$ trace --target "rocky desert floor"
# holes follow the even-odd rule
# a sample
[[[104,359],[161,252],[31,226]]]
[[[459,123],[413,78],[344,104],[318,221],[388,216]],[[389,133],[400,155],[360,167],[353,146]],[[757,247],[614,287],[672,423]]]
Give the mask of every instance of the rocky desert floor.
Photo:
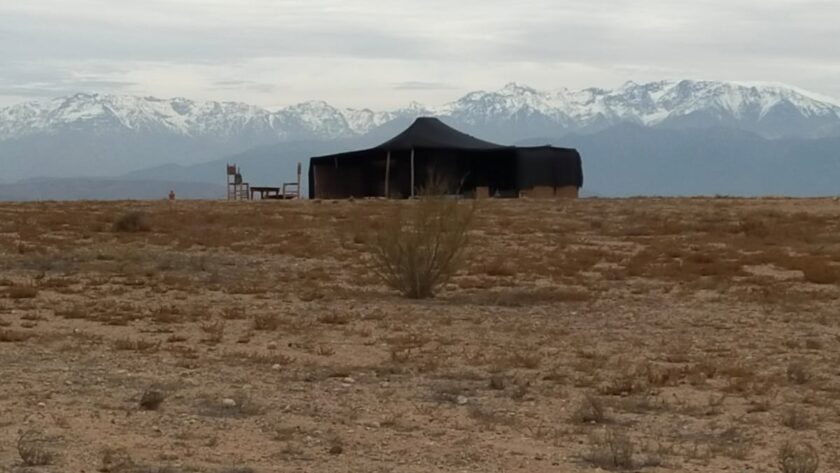
[[[584,472],[606,470],[657,472],[802,472],[819,456],[818,472],[840,472],[840,201],[718,198],[479,202],[464,263],[434,299],[410,300],[383,285],[370,268],[369,240],[395,208],[415,206],[415,202],[352,201],[242,202],[0,203],[0,471],[153,473],[158,472]],[[128,217],[140,225],[120,227]]]

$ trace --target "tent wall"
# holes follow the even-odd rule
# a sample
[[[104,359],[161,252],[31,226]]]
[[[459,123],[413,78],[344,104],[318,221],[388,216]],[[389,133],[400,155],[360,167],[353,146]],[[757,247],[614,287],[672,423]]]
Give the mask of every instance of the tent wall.
[[[582,182],[581,160],[576,150],[545,148],[508,148],[490,151],[439,150],[415,150],[415,186],[419,189],[433,179],[446,184],[446,192],[451,194],[476,195],[477,188],[486,188],[490,196],[516,197],[521,194],[533,197],[575,197]],[[313,159],[310,168],[310,198],[322,198],[376,197],[385,195],[386,157],[380,151],[342,157]],[[390,198],[405,198],[411,196],[411,170],[410,151],[391,152],[389,178]]]
[[[583,183],[582,167],[579,153],[575,150],[549,147],[541,147],[537,148],[517,148],[517,185],[519,189],[523,190],[541,187],[549,187],[553,189],[568,187],[581,188]]]
[[[362,169],[358,166],[349,166],[337,167],[326,165],[312,166],[314,185],[313,189],[314,191],[313,197],[326,199],[339,198],[345,198],[353,196],[360,196],[363,188],[362,183]]]

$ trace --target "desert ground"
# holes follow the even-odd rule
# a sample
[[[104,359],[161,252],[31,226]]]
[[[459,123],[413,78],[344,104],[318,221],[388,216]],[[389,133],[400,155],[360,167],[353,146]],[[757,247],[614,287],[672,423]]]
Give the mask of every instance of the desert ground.
[[[793,458],[819,456],[818,472],[840,472],[840,202],[833,199],[650,199],[554,201],[479,201],[463,263],[434,299],[409,300],[383,284],[371,270],[370,237],[395,207],[417,202],[349,201],[248,202],[104,202],[0,204],[0,471],[153,473],[158,472],[585,472],[607,470],[658,472],[779,472],[785,446]],[[142,226],[122,228],[114,224],[132,214],[142,216]]]

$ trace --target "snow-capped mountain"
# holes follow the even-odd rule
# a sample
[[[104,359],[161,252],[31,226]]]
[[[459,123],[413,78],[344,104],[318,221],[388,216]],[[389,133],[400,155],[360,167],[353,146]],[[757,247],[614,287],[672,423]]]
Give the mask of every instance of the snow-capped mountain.
[[[92,133],[106,133],[115,129],[134,130],[138,132],[169,132],[195,138],[233,138],[243,134],[272,141],[288,141],[304,139],[333,139],[363,135],[399,117],[412,117],[427,114],[446,117],[460,125],[479,127],[489,124],[502,126],[511,121],[539,120],[552,127],[555,135],[568,131],[587,131],[625,122],[649,126],[688,125],[728,126],[756,131],[767,137],[830,134],[837,130],[830,128],[840,122],[840,106],[829,99],[785,86],[685,80],[677,82],[664,81],[641,84],[629,82],[614,90],[597,89],[542,91],[512,83],[497,91],[476,91],[441,107],[431,108],[415,103],[399,111],[377,112],[367,109],[338,109],[322,101],[303,102],[274,112],[255,106],[230,102],[195,102],[180,97],[167,100],[150,97],[80,94],[44,102],[29,102],[0,110],[0,140],[19,138],[32,134],[53,132],[63,129],[86,129]],[[798,122],[814,123],[805,130]],[[788,122],[776,125],[780,118],[786,118]],[[824,121],[828,128],[821,127],[818,121]],[[783,124],[791,130],[786,133]]]
[[[441,109],[442,114],[476,131],[489,127],[498,135],[505,134],[514,139],[523,135],[540,136],[556,136],[565,132],[595,132],[620,123],[631,123],[653,127],[684,128],[730,127],[755,132],[767,138],[790,137],[816,137],[840,134],[840,106],[829,99],[785,86],[685,80],[681,81],[665,81],[640,84],[629,82],[614,90],[592,88],[580,90],[561,89],[553,92],[540,91],[513,83],[496,92],[473,92]]]
[[[624,123],[656,128],[685,129],[731,128],[756,133],[766,138],[840,136],[840,106],[835,101],[786,86],[685,80],[638,84],[629,82],[614,90],[597,89],[542,91],[512,83],[496,91],[474,91],[451,103],[431,108],[415,103],[399,110],[380,112],[364,109],[339,109],[321,101],[305,102],[274,111],[251,105],[228,102],[197,102],[182,98],[160,99],[151,97],[81,94],[40,102],[25,103],[0,109],[0,181],[37,176],[112,175],[162,164],[190,164],[209,161],[256,147],[284,142],[317,141],[388,135],[419,115],[436,115],[457,127],[487,140],[511,143],[527,139],[593,133]]]

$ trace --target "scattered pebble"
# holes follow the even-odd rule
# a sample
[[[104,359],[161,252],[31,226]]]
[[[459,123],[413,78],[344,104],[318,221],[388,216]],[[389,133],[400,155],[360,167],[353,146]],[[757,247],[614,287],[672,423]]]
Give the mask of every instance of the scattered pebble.
[[[468,398],[462,395],[458,395],[456,399],[456,403],[459,405],[464,405],[468,403],[469,402]]]
[[[222,400],[222,405],[227,408],[232,408],[237,406],[237,404],[235,400],[230,398],[226,398]]]
[[[279,364],[273,364],[271,368],[276,371],[281,369],[283,367]]]

